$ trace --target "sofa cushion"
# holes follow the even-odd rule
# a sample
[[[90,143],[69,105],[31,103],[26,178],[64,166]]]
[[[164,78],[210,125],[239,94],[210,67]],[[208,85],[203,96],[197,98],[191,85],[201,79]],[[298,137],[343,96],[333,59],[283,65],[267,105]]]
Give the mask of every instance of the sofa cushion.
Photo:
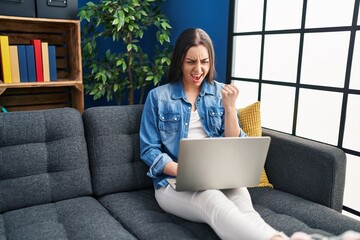
[[[91,181],[88,163],[88,158],[82,120],[80,114],[77,110],[69,108],[57,109],[37,111],[2,113],[0,115],[0,213],[20,208],[88,195],[92,194]]]
[[[139,129],[141,116],[143,105],[128,105],[126,106],[116,106],[96,107],[87,109],[83,114],[87,141],[94,193],[99,195],[145,188],[152,188],[152,183],[150,178],[146,176],[147,166],[140,160]]]
[[[154,196],[154,190],[150,189],[144,189],[142,190],[111,194],[97,198],[98,200],[121,224],[138,238],[144,240],[149,239],[170,239],[175,237],[178,239],[219,239],[214,231],[206,224],[188,221],[165,212],[159,207]],[[269,188],[251,188],[249,190],[255,208],[266,222],[276,229],[283,232],[289,236],[298,231],[302,231],[310,234],[317,233],[326,236],[338,235],[347,230],[354,228],[356,230],[360,224],[346,217],[333,210],[289,194]]]
[[[262,205],[259,205],[255,204],[254,207],[255,209],[267,223],[273,227],[273,228],[283,232],[289,236],[296,232],[305,232],[310,234],[314,234],[315,233],[320,234],[324,236],[331,236],[333,235],[329,233],[321,230],[312,228],[301,221],[293,217],[286,214],[277,213],[269,208]]]
[[[342,211],[345,181],[346,167],[346,156],[343,150],[334,146],[317,142],[264,128],[263,135],[271,137],[271,142],[265,165],[266,170],[270,181],[274,186],[278,190],[289,193],[334,209],[340,212]]]
[[[206,224],[188,221],[170,214],[164,212],[158,205],[154,196],[154,189],[144,189],[136,191],[119,193],[103,196],[98,199],[101,204],[105,206],[114,217],[127,229],[131,232],[139,239],[145,240],[162,239],[166,240],[171,239],[219,239],[213,230]]]
[[[250,137],[261,137],[262,135],[261,118],[260,105],[260,101],[258,101],[254,103],[249,105],[242,108],[239,108],[237,112],[240,123],[241,126],[243,131]],[[262,171],[260,179],[259,187],[273,187],[273,185],[269,182],[265,169],[265,167]]]
[[[296,231],[303,231],[309,233],[320,233],[326,235],[332,234],[334,235],[338,235],[350,229],[360,232],[360,225],[359,221],[348,217],[330,208],[304,199],[291,194],[274,189],[266,188],[251,188],[249,191],[255,208],[268,223],[279,230],[283,231],[289,235]]]
[[[76,239],[80,240],[99,239],[136,239],[127,231],[92,197],[81,197],[72,199],[15,210],[0,214],[0,239],[35,239],[39,240],[58,239]]]

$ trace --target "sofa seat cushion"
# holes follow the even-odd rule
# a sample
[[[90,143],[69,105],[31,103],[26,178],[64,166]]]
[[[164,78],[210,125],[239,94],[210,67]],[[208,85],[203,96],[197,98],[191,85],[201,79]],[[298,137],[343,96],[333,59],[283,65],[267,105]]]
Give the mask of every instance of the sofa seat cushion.
[[[350,229],[357,231],[360,231],[360,223],[354,219],[349,218],[334,210],[325,206],[304,199],[291,194],[274,189],[268,188],[251,188],[249,191],[255,208],[265,220],[276,229],[285,232],[288,236],[297,231],[301,231],[309,233],[319,233],[325,235],[338,235]]]
[[[131,232],[139,239],[162,239],[166,240],[171,239],[219,239],[213,230],[208,225],[185,220],[164,212],[158,205],[154,196],[154,189],[144,189],[142,190],[112,194],[100,197],[99,202],[106,207],[113,216],[127,229]]]
[[[114,219],[100,203],[91,197],[81,197],[72,199],[46,204],[29,207],[10,211],[0,215],[0,239],[35,239],[39,240],[44,239],[105,239],[135,239],[132,235],[122,227],[120,223]]]

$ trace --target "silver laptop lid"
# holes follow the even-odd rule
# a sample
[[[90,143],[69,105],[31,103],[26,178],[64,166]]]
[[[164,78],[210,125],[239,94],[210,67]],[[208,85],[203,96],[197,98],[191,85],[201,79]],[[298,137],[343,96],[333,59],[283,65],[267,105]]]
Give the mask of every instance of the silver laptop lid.
[[[236,137],[232,138],[215,138],[193,139],[183,139],[180,141],[178,162],[178,174],[176,180],[176,191],[193,191],[209,189],[222,189],[244,187],[253,187],[259,184],[261,173],[264,166],[270,142],[270,137],[251,137],[243,138]]]

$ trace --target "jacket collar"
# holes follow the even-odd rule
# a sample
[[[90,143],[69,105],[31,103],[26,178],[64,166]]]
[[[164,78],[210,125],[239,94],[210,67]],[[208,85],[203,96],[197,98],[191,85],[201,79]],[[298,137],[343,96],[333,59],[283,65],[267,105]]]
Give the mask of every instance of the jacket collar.
[[[173,83],[172,82],[173,86],[172,98],[175,99],[179,99],[181,98],[186,99],[186,95],[184,90],[183,85],[181,80],[179,80],[177,81]],[[215,95],[215,90],[214,83],[210,83],[205,79],[202,84],[201,87],[200,93],[199,94],[200,96],[204,96],[206,94]]]

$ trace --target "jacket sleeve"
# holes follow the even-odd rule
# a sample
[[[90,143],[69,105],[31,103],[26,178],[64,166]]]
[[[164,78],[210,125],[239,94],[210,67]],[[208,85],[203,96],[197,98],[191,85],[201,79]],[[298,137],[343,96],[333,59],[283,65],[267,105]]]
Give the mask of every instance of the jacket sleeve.
[[[156,94],[156,88],[155,90],[150,91],[147,98],[145,103],[142,115],[140,129],[140,150],[141,158],[149,167],[148,176],[154,178],[162,174],[164,168],[166,164],[172,160],[167,154],[162,152],[162,142],[158,125],[159,119]]]

